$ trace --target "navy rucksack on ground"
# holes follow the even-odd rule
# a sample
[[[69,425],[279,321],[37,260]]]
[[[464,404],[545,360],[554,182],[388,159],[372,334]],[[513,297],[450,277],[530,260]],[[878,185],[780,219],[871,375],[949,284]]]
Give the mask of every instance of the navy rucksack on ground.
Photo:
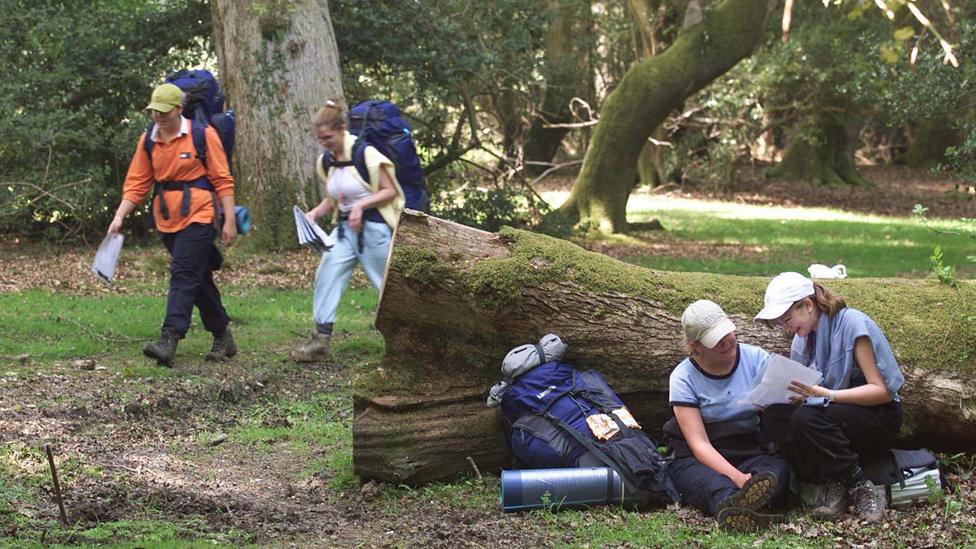
[[[658,444],[638,427],[619,398],[599,373],[593,370],[580,372],[564,362],[552,360],[522,373],[512,380],[501,398],[501,412],[507,428],[506,439],[520,467],[539,468],[606,466],[614,469],[623,480],[628,492],[637,493],[639,506],[677,502],[680,498],[667,473],[667,460],[657,452]],[[594,435],[594,424],[598,430],[610,436],[603,441]]]
[[[215,77],[208,70],[188,70],[184,69],[170,73],[163,82],[176,85],[187,95],[183,110],[183,116],[191,120],[191,135],[197,157],[206,169],[207,163],[207,147],[205,132],[207,126],[213,127],[220,139],[230,169],[231,165],[236,133],[235,112],[231,109],[224,110],[224,96]],[[154,189],[154,196],[162,190],[181,190],[184,194],[182,216],[189,215],[189,186],[212,192],[215,211],[221,212],[216,196],[214,187],[205,177],[191,182],[156,182]],[[246,234],[250,228],[250,219],[247,207],[237,205],[235,215],[239,234]],[[153,145],[151,137],[155,125],[151,121],[147,128],[144,149],[151,159]],[[169,213],[160,200],[160,213],[164,219],[169,219]]]
[[[405,207],[411,209],[429,213],[430,201],[424,185],[424,174],[412,135],[412,131],[397,106],[388,101],[369,100],[357,104],[350,109],[350,119],[349,132],[358,137],[353,147],[351,161],[364,181],[370,182],[364,154],[366,145],[371,145],[394,163],[396,176],[405,196]],[[327,173],[331,164],[339,165],[331,159],[330,151],[326,150],[321,158],[323,173]]]

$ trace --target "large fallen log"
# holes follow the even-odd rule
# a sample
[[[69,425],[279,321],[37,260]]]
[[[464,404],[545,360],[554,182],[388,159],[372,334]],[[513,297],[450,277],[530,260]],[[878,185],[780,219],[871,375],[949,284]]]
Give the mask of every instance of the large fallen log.
[[[646,429],[655,433],[670,415],[667,400],[669,372],[685,355],[680,334],[680,315],[687,303],[705,297],[720,303],[736,323],[739,340],[788,355],[789,338],[750,320],[760,308],[767,278],[655,271],[630,265],[555,238],[507,228],[496,235],[408,211],[396,232],[376,323],[387,344],[383,361],[354,371],[354,469],[358,476],[414,485],[453,478],[472,471],[469,457],[483,470],[497,469],[508,464],[505,448],[497,434],[494,411],[484,406],[489,387],[499,380],[500,362],[509,349],[551,332],[561,336],[569,346],[567,360],[579,368],[597,368],[617,390]],[[907,410],[902,441],[944,451],[976,449],[976,391],[971,380],[976,363],[976,285],[967,282],[954,289],[930,280],[860,279],[830,282],[829,286],[877,320],[890,339],[908,381],[901,392]]]

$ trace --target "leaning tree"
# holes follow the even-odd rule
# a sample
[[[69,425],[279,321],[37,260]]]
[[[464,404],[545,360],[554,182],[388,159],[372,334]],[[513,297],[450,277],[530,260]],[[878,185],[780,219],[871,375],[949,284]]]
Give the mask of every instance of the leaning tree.
[[[307,189],[314,188],[314,159],[319,151],[310,130],[311,115],[331,96],[342,96],[341,76],[327,0],[301,0],[290,2],[279,0],[256,0],[245,2],[230,0],[215,0],[212,4],[215,45],[220,67],[220,77],[230,105],[237,111],[236,179],[241,199],[251,207],[257,228],[255,235],[263,246],[278,247],[293,240],[291,204],[306,202]]]
[[[702,9],[701,2],[693,0],[689,4],[682,30],[673,44],[660,54],[641,61],[629,70],[601,107],[600,118],[585,156],[582,170],[568,199],[560,208],[565,213],[605,232],[622,232],[626,230],[626,205],[635,180],[637,161],[647,139],[669,114],[689,96],[719,77],[752,52],[760,41],[766,17],[775,4],[776,0],[724,0],[712,8]]]

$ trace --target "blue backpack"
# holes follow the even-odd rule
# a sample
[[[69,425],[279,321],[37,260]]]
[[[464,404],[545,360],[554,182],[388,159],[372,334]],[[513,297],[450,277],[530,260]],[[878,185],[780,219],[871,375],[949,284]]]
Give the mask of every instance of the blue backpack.
[[[569,365],[558,361],[551,361],[538,366],[516,377],[502,398],[501,411],[508,431],[506,439],[518,465],[531,468],[546,468],[604,466],[614,469],[623,480],[628,491],[638,494],[637,505],[664,504],[679,501],[680,497],[667,474],[667,460],[657,452],[658,444],[641,430],[627,426],[613,411],[624,407],[623,403],[597,371],[579,372]],[[614,420],[619,431],[607,440],[599,440],[593,435],[586,417],[603,413]]]
[[[179,70],[167,76],[163,82],[174,84],[187,94],[182,116],[191,120],[191,136],[197,157],[206,169],[207,163],[207,147],[205,132],[207,126],[213,127],[220,139],[228,162],[228,166],[232,166],[232,157],[235,143],[236,127],[235,112],[231,109],[224,110],[224,96],[214,75],[206,70]],[[204,177],[190,182],[156,182],[154,186],[154,196],[161,191],[181,190],[184,195],[180,214],[184,217],[189,214],[190,193],[189,188],[194,187],[212,192],[215,211],[220,211],[213,184]],[[246,207],[237,205],[235,215],[239,234],[246,234],[250,228],[250,218]],[[143,143],[146,154],[151,158],[154,141],[150,137],[155,125],[151,121],[146,130],[146,137]],[[170,217],[164,202],[160,200],[160,214],[165,220]]]
[[[365,147],[371,145],[394,163],[396,176],[405,196],[405,207],[429,213],[430,201],[424,185],[424,174],[412,136],[412,131],[397,106],[388,101],[369,100],[353,106],[349,113],[350,123],[349,132],[358,137],[352,149],[352,158],[350,162],[340,162],[332,160],[329,151],[325,151],[321,158],[323,173],[327,174],[330,166],[341,166],[354,165],[364,181],[369,182],[369,174],[365,162]]]

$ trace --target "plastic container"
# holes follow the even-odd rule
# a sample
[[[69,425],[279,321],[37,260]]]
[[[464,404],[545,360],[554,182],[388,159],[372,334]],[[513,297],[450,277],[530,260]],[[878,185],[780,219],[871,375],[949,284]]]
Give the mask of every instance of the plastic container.
[[[622,505],[630,501],[620,477],[613,469],[607,467],[532,469],[524,470],[502,470],[500,504],[504,512],[514,512],[544,508],[555,510],[571,508],[583,508],[598,505]]]

